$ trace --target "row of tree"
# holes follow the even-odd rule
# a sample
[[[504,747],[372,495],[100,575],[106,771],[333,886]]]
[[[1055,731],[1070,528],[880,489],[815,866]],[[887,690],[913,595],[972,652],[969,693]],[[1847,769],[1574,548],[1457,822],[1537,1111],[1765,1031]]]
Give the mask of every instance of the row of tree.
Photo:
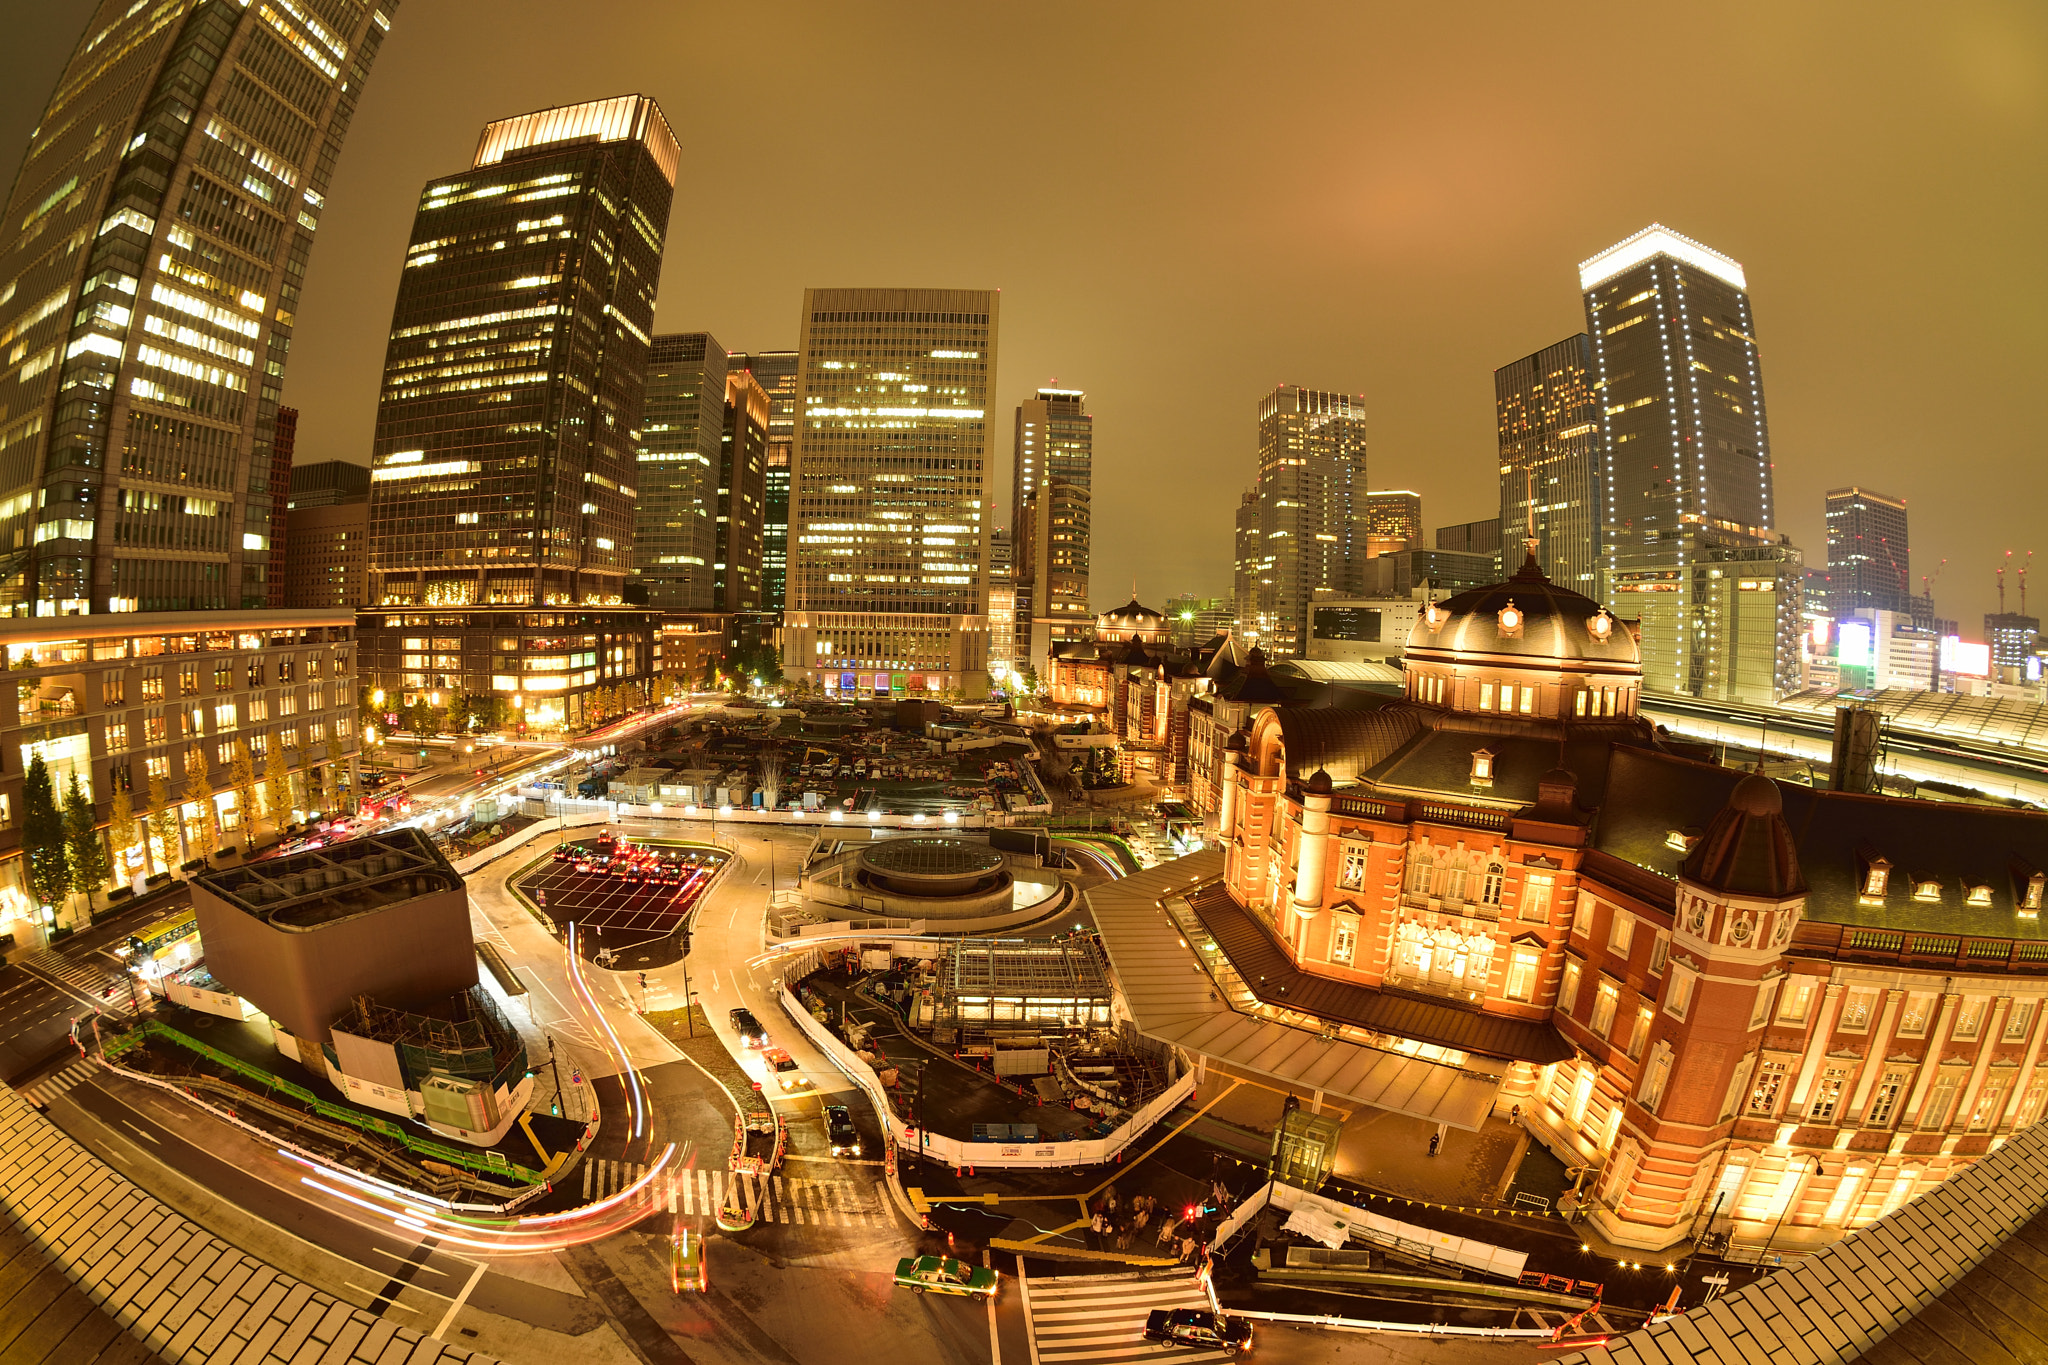
[[[220,848],[219,811],[205,753],[196,743],[186,750],[183,792],[174,801],[166,772],[153,769],[148,776],[146,810],[136,813],[129,789],[118,785],[111,795],[105,840],[100,837],[95,809],[74,772],[61,799],[41,754],[34,756],[24,782],[23,845],[28,888],[40,905],[55,906],[75,892],[85,894],[88,905],[114,872],[114,854],[142,842],[146,857],[165,870],[179,859],[182,807],[195,804],[200,812],[190,832],[190,852],[208,858]],[[228,778],[245,831],[253,831],[259,783],[254,756],[247,740],[238,740]],[[260,785],[273,825],[283,824],[279,816],[291,808],[291,767],[282,745],[272,744],[266,751]]]

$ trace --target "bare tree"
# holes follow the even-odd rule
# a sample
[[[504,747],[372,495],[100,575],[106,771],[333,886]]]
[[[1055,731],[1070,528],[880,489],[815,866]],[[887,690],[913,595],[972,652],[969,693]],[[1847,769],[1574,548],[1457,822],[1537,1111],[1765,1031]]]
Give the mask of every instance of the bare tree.
[[[778,807],[781,792],[782,756],[778,751],[770,750],[760,753],[758,763],[764,808],[773,810]]]

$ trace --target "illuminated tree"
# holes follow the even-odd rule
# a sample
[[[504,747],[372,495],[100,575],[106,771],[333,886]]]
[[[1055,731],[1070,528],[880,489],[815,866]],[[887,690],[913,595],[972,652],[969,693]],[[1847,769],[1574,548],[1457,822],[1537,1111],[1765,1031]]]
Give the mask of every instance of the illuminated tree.
[[[178,862],[181,848],[175,811],[173,807],[165,772],[152,766],[148,777],[147,795],[150,812],[147,821],[155,847],[156,862],[161,869],[168,870]]]
[[[24,781],[24,808],[22,841],[29,892],[40,905],[59,905],[71,889],[71,872],[67,855],[64,822],[56,802],[52,780],[40,752],[34,756]]]
[[[185,751],[186,781],[183,802],[199,806],[197,838],[192,849],[199,858],[210,857],[218,848],[218,834],[213,790],[203,749],[199,744],[193,744]]]
[[[286,814],[292,807],[289,768],[280,742],[273,742],[267,746],[264,774],[264,797],[273,827],[280,828],[287,823]]]
[[[112,870],[111,859],[106,845],[99,833],[94,805],[84,792],[77,775],[72,772],[63,811],[67,855],[73,887],[86,895],[89,924],[95,907],[93,897],[106,882]]]
[[[108,839],[111,853],[116,855],[134,846],[140,837],[133,809],[132,799],[126,787],[117,785],[111,798],[108,831]],[[120,862],[115,858],[117,868]]]
[[[257,781],[253,759],[247,740],[235,740],[234,757],[230,772],[231,785],[234,792],[245,845],[253,841],[255,833],[256,807],[255,789]]]

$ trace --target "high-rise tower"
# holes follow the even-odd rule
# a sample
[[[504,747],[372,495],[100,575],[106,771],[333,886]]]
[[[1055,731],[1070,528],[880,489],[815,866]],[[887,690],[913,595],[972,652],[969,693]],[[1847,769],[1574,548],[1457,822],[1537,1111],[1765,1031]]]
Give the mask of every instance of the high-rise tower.
[[[717,541],[714,562],[714,609],[721,612],[755,612],[761,608],[761,572],[769,398],[749,369],[728,366],[717,494]]]
[[[1910,615],[1913,608],[1910,568],[1907,507],[1904,501],[1866,488],[1851,486],[1826,492],[1828,611],[1832,616],[1845,616],[1858,609],[1876,609]]]
[[[1719,653],[1706,631],[1707,610],[1696,589],[1705,536],[1720,552],[1775,544],[1772,469],[1754,324],[1742,265],[1719,252],[1655,224],[1592,257],[1580,266],[1600,430],[1601,555],[1607,598],[1618,615],[1639,617],[1645,685],[1652,690],[1703,696]],[[1796,619],[1799,586],[1788,578],[1781,602]],[[1746,558],[1753,575],[1762,561]]]
[[[766,395],[768,403],[764,484],[764,515],[762,531],[761,610],[780,613],[786,603],[788,528],[790,497],[790,459],[794,436],[797,387],[797,355],[793,350],[731,355],[728,366],[748,368]]]
[[[1515,549],[1502,566],[1508,571],[1521,562],[1521,541],[1533,533],[1537,558],[1549,579],[1589,596],[1597,596],[1601,543],[1601,425],[1593,381],[1592,346],[1586,333],[1579,333],[1494,371],[1500,476],[1500,536]]]
[[[1366,474],[1366,440],[1363,396],[1279,386],[1261,400],[1259,420],[1259,471],[1256,484],[1238,514],[1239,631],[1253,634],[1269,658],[1301,654],[1307,638],[1307,610],[1317,587],[1353,592],[1369,552],[1371,531]]]
[[[642,413],[656,291],[680,151],[655,101],[631,95],[501,119],[485,127],[472,168],[428,183],[417,210],[395,307],[372,451],[371,558],[364,638],[376,685],[390,695],[499,693],[534,724],[582,728],[618,708],[621,685],[639,686],[652,666],[652,617],[623,608],[635,528]],[[716,457],[724,391],[714,391],[711,452]]]
[[[1012,521],[1022,521],[1024,507],[1048,479],[1060,479],[1085,489],[1092,489],[1092,420],[1085,408],[1086,396],[1084,391],[1041,387],[1034,396],[1019,404],[1015,416],[1012,505]]]
[[[783,632],[785,673],[793,679],[813,679],[840,694],[959,691],[978,697],[987,689],[986,550],[990,503],[986,483],[987,411],[994,385],[999,296],[993,291],[920,289],[815,289],[806,291],[801,322],[798,413],[792,463],[788,605]]]
[[[247,6],[220,0],[103,0],[49,100],[6,205],[0,252],[0,438],[0,609],[16,616],[266,607],[275,516],[271,474],[278,401],[300,286],[340,144],[397,0],[360,5]]]
[[[650,606],[666,611],[708,611],[714,607],[718,493],[729,355],[709,333],[655,335],[650,348],[638,453],[634,569]]]

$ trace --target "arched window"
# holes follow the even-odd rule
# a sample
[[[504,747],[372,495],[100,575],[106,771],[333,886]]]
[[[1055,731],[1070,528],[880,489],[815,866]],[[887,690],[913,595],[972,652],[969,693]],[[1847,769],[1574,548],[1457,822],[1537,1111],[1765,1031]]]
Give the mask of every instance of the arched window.
[[[1418,845],[1411,848],[1407,881],[1407,889],[1412,894],[1426,896],[1429,892],[1431,879],[1434,869],[1433,860],[1428,851],[1427,845]]]
[[[1504,866],[1498,862],[1490,862],[1486,868],[1482,884],[1481,900],[1482,904],[1498,907],[1502,902],[1504,879]]]

